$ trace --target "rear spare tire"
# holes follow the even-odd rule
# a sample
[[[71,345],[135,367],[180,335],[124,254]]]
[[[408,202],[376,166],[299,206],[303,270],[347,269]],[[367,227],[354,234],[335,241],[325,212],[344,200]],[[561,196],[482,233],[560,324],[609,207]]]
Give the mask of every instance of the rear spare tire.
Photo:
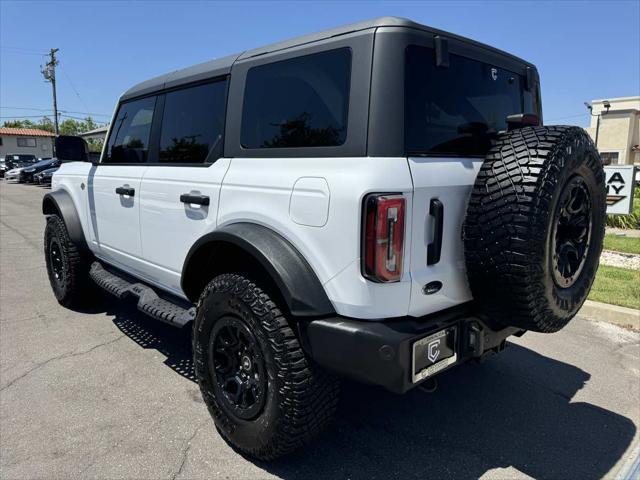
[[[463,228],[463,238],[468,278],[471,290],[480,310],[501,325],[542,332],[554,332],[564,327],[584,303],[594,280],[603,243],[606,202],[604,174],[598,153],[586,132],[582,128],[567,126],[528,127],[501,134],[487,156],[481,168],[472,191]]]

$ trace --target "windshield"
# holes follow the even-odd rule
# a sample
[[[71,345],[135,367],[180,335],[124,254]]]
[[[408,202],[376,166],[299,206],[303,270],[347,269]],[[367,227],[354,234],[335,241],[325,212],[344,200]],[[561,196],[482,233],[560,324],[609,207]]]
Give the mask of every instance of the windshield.
[[[430,48],[411,45],[406,50],[405,102],[405,147],[408,154],[434,154],[476,156],[484,156],[490,148],[492,139],[498,132],[506,130],[506,117],[513,114],[538,112],[526,112],[531,102],[525,100],[523,89],[524,79],[520,75],[498,67],[454,54],[450,54],[450,65],[446,68],[436,66],[435,51]]]

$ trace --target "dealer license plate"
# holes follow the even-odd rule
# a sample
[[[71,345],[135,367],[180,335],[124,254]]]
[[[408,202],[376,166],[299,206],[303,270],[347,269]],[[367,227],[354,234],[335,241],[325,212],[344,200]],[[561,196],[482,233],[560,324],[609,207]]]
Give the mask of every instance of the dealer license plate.
[[[416,341],[413,345],[412,369],[413,383],[420,381],[441,371],[453,364],[457,361],[456,346],[456,327],[452,326]]]

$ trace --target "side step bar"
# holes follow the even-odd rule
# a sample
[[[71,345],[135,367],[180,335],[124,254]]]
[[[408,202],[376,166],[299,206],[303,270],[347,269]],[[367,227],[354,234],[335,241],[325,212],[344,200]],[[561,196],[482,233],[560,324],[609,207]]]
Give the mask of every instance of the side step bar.
[[[159,297],[152,288],[142,283],[133,283],[126,279],[124,275],[119,275],[105,269],[100,263],[96,261],[91,265],[90,272],[90,276],[97,285],[119,299],[131,297],[137,298],[137,309],[155,319],[156,319],[180,328],[184,326],[195,319],[195,307],[186,308]]]

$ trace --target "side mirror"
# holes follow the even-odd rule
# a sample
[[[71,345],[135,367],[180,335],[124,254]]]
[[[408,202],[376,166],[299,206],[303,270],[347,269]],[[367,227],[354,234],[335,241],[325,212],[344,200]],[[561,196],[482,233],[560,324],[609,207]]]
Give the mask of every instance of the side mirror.
[[[55,150],[56,156],[59,160],[68,161],[89,161],[89,150],[87,142],[83,138],[75,136],[66,136],[62,135],[55,138]]]

